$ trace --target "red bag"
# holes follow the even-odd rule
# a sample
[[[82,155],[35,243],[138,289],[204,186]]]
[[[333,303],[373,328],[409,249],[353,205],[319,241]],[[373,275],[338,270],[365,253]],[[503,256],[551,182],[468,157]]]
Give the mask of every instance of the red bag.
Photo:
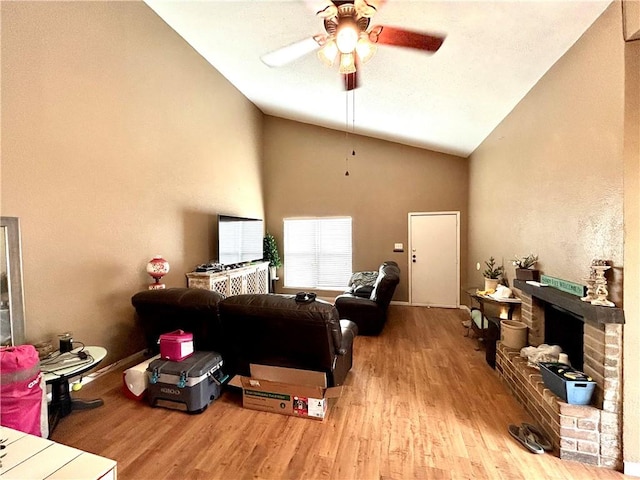
[[[23,345],[12,347],[0,347],[0,424],[4,426],[30,434],[44,437],[48,437],[48,427],[46,395],[46,388],[43,376],[40,370],[38,353],[32,345]]]

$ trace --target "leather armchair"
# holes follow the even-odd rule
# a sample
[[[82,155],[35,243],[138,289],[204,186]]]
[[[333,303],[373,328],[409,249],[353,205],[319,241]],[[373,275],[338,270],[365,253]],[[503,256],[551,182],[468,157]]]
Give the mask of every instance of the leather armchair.
[[[341,385],[352,366],[353,343],[359,329],[353,322],[339,319],[338,312],[334,306],[321,300],[317,300],[307,303],[297,303],[294,296],[288,295],[258,294],[230,296],[218,304],[221,323],[226,343],[228,358],[224,360],[232,369],[234,373],[249,375],[249,364],[252,363],[327,372],[328,386],[337,386]]]
[[[399,281],[400,269],[395,261],[386,261],[379,267],[378,274],[370,294],[366,297],[366,286],[355,285],[350,291],[335,298],[335,304],[341,318],[351,320],[358,325],[359,333],[365,335],[377,335],[382,331],[387,318],[387,310]]]

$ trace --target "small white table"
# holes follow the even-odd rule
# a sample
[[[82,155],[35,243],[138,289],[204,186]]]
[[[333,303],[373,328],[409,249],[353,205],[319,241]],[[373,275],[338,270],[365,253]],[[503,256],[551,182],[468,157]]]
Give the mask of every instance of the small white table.
[[[52,400],[49,406],[50,418],[50,433],[54,430],[60,418],[67,416],[74,410],[79,410],[95,408],[103,405],[102,399],[88,400],[72,399],[69,390],[69,379],[82,375],[97,366],[105,357],[108,351],[104,348],[97,346],[86,346],[75,348],[70,352],[64,353],[54,352],[53,357],[49,359],[42,359],[41,368],[46,383],[51,385]],[[83,356],[86,354],[86,358],[80,358],[79,354]]]
[[[20,479],[75,480],[117,480],[117,462],[77,449],[6,427],[0,427],[0,440],[4,440],[3,444],[5,448],[0,451],[6,455],[1,459],[0,474],[0,480]]]

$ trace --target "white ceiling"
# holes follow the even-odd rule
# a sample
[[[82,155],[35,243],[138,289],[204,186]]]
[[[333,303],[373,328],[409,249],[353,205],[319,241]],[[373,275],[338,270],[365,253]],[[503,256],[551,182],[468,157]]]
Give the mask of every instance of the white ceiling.
[[[505,117],[547,71],[579,38],[612,1],[606,0],[463,1],[459,0],[431,1],[388,0],[371,21],[371,25],[388,25],[424,32],[446,34],[444,45],[434,54],[382,45],[374,57],[359,70],[360,88],[355,90],[355,118],[347,123],[359,134],[467,157]],[[347,96],[336,68],[328,68],[312,53],[283,67],[270,68],[260,61],[261,55],[324,31],[322,20],[314,15],[303,1],[252,0],[188,1],[145,0],[153,10],[265,114],[341,130],[346,128]]]

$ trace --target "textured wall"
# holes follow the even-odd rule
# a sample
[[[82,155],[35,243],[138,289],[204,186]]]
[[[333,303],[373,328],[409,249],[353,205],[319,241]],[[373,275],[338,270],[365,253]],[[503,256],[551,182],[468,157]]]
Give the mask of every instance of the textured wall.
[[[625,247],[624,251],[625,265],[624,292],[625,296],[624,365],[625,370],[623,390],[624,394],[623,442],[625,462],[634,462],[635,475],[640,476],[640,385],[634,372],[640,371],[640,356],[636,353],[640,342],[640,159],[640,40],[625,45],[626,72],[625,131],[625,146],[624,150],[625,166],[624,174],[625,192],[624,214],[625,218]]]
[[[480,278],[474,267],[475,262],[492,255],[507,261],[515,254],[538,253],[541,259],[540,266],[545,273],[581,283],[594,256],[614,261],[611,293],[618,306],[622,304],[622,271],[624,267],[624,365],[623,410],[624,460],[640,475],[640,389],[634,373],[640,369],[640,362],[636,353],[640,339],[638,295],[639,281],[640,198],[639,187],[640,165],[640,46],[638,42],[625,44],[622,39],[621,3],[615,1],[574,46],[541,80],[470,158],[471,172],[469,259],[470,278]]]
[[[593,258],[611,259],[615,267],[612,277],[612,296],[621,302],[621,270],[623,263],[623,155],[624,99],[624,45],[620,33],[620,5],[613,5],[551,69],[470,157],[470,278],[480,283],[482,274],[475,271],[475,263],[492,255],[505,263],[509,277],[513,278],[514,271],[510,261],[515,254],[539,253],[539,266],[545,274],[581,283]]]
[[[353,271],[376,269],[382,261],[390,259],[398,262],[403,275],[393,300],[408,301],[408,213],[423,211],[461,211],[461,265],[465,266],[467,212],[468,170],[467,160],[461,158],[360,136],[346,142],[344,133],[267,116],[264,135],[265,189],[268,193],[265,203],[269,229],[282,246],[282,219],[286,217],[305,216],[351,216],[353,220]],[[356,156],[349,161],[350,176],[345,176],[345,155],[350,152],[350,144],[356,149]],[[394,243],[404,243],[405,253],[393,253]]]
[[[27,332],[28,340],[53,339],[59,332],[72,331],[76,340],[108,347],[107,363],[142,349],[142,336],[135,325],[130,296],[150,283],[144,267],[153,254],[162,254],[171,263],[171,272],[164,278],[167,286],[186,286],[184,274],[215,255],[213,228],[216,212],[262,217],[261,140],[262,114],[142,2],[2,2],[2,215],[21,217]]]

